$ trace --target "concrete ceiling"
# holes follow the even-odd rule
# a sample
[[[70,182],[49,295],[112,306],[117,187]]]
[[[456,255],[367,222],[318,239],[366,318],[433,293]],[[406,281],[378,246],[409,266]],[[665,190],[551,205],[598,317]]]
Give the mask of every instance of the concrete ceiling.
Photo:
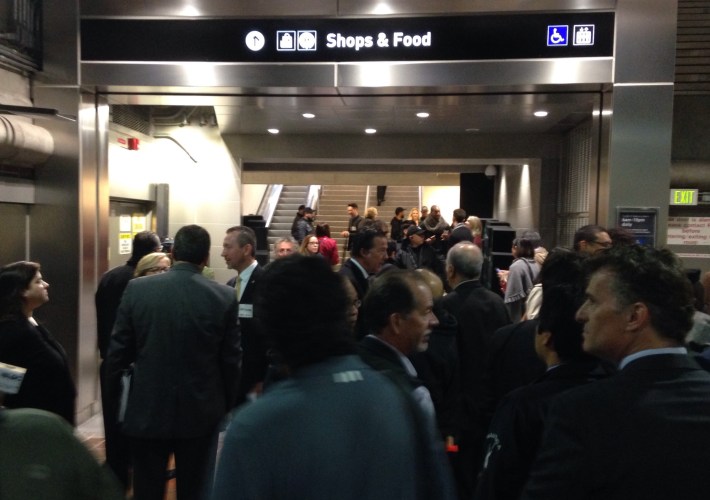
[[[222,134],[266,134],[268,128],[276,128],[283,134],[363,134],[366,128],[375,128],[378,134],[451,134],[480,133],[529,134],[558,133],[569,129],[592,114],[598,100],[598,94],[582,93],[552,94],[457,95],[355,96],[236,96],[228,103],[213,106]],[[546,117],[536,117],[533,113],[541,110],[549,112]],[[421,118],[416,115],[421,112],[429,112],[429,117]],[[303,113],[313,113],[315,118],[304,118]]]
[[[164,98],[160,102],[144,103],[150,106],[150,112],[145,114],[146,106],[131,106],[143,110],[143,116],[151,115],[154,125],[175,125],[188,122],[192,125],[216,122],[223,135],[268,134],[268,129],[277,128],[281,134],[300,135],[364,134],[367,127],[376,129],[378,135],[415,134],[433,135],[442,134],[545,134],[565,132],[600,108],[600,94],[595,92],[533,93],[513,93],[390,95],[265,95],[203,96],[184,99]],[[544,117],[533,116],[535,111],[545,111],[549,114]],[[427,118],[417,117],[420,112],[430,113]],[[304,118],[303,113],[312,113],[316,117]]]

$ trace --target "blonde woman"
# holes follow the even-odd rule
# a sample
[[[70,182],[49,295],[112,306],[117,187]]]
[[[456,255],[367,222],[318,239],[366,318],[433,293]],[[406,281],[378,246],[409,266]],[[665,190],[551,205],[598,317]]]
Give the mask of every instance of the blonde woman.
[[[471,231],[473,238],[473,242],[480,248],[482,248],[482,223],[479,217],[475,216],[469,216],[466,222]]]
[[[418,208],[417,207],[413,207],[410,211],[409,213],[408,220],[413,222],[415,225],[419,225],[420,221],[420,213]]]
[[[159,252],[153,252],[142,257],[136,266],[134,274],[134,278],[153,275],[166,272],[170,269],[172,263],[170,256],[165,253]]]

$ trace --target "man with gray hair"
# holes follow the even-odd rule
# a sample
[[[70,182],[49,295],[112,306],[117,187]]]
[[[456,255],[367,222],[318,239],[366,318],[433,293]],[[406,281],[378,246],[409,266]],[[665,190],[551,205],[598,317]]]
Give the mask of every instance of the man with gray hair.
[[[292,236],[285,236],[277,240],[274,245],[274,259],[277,259],[289,256],[296,252],[298,243],[296,241]]]
[[[457,318],[458,326],[457,341],[459,350],[460,368],[461,412],[461,434],[459,444],[459,460],[456,477],[462,497],[469,498],[475,489],[475,475],[470,472],[480,470],[481,452],[488,423],[485,415],[484,398],[486,393],[484,389],[484,373],[485,361],[491,339],[496,330],[511,323],[510,318],[502,298],[482,285],[480,280],[483,258],[481,250],[471,242],[460,242],[452,247],[447,255],[446,266],[446,275],[452,291],[442,299],[442,307]]]

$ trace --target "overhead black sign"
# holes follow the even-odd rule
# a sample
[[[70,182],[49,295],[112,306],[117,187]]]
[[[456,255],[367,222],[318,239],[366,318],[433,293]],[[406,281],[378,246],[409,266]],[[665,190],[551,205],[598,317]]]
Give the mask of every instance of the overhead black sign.
[[[84,19],[81,23],[81,61],[256,62],[353,62],[376,61],[432,61],[593,57],[609,57],[613,55],[614,13],[585,13],[458,16],[417,18],[315,19],[248,20],[236,19],[157,20],[123,19]]]

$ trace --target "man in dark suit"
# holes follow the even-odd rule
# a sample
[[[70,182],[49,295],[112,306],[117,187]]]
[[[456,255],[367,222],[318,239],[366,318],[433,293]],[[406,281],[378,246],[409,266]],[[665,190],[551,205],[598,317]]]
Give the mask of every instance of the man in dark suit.
[[[458,208],[453,211],[452,226],[448,232],[443,233],[442,237],[445,241],[445,248],[447,252],[452,247],[456,244],[463,241],[473,242],[473,236],[470,228],[465,223],[467,216],[465,210],[461,208]]]
[[[122,372],[134,363],[131,391],[128,398],[122,432],[131,438],[134,498],[138,500],[163,498],[166,482],[165,475],[169,454],[175,453],[178,498],[199,498],[207,484],[209,466],[214,458],[217,426],[235,402],[241,355],[237,327],[237,302],[233,289],[210,280],[201,274],[209,258],[210,236],[201,226],[192,225],[181,228],[176,234],[172,251],[175,263],[168,273],[132,280],[125,290],[118,313],[107,358],[107,385],[110,397],[119,400]]]
[[[267,354],[268,348],[266,340],[262,334],[258,331],[253,318],[253,306],[258,287],[258,282],[263,270],[256,260],[256,235],[251,228],[244,226],[235,226],[228,229],[224,238],[222,256],[225,260],[228,268],[236,270],[239,274],[227,282],[227,286],[232,287],[239,302],[238,311],[238,324],[243,352],[242,371],[237,400],[237,404],[241,404],[248,400],[252,400],[261,394],[269,363]]]
[[[106,463],[126,489],[129,485],[130,453],[127,439],[121,434],[119,424],[116,419],[118,410],[107,397],[107,390],[105,386],[105,362],[112,332],[121,298],[128,283],[133,278],[136,267],[141,258],[150,253],[161,251],[161,245],[159,237],[153,231],[144,231],[134,234],[131,257],[124,265],[118,266],[106,272],[100,280],[95,296],[97,327],[98,347],[102,361],[100,368],[101,391],[105,440]]]
[[[365,299],[362,314],[372,334],[366,336],[359,342],[358,351],[363,360],[378,371],[386,371],[396,376],[402,387],[406,387],[420,406],[429,423],[432,434],[436,427],[435,411],[429,391],[417,377],[416,370],[407,357],[417,352],[423,352],[427,350],[432,329],[440,323],[433,312],[433,299],[431,290],[422,275],[413,271],[391,270],[377,278]]]
[[[387,252],[387,236],[372,229],[367,229],[354,234],[352,240],[351,258],[342,265],[339,273],[348,278],[355,288],[358,298],[362,302],[369,288],[369,279],[379,271],[385,261]],[[368,333],[362,315],[359,315],[355,329],[357,338],[362,338]]]
[[[483,286],[480,281],[483,258],[481,250],[471,242],[460,242],[447,253],[446,272],[449,284],[454,289],[442,299],[442,307],[455,316],[459,325],[457,338],[460,361],[461,419],[458,460],[455,471],[462,498],[470,498],[475,488],[475,476],[481,465],[483,441],[488,424],[484,410],[485,395],[484,376],[485,361],[492,336],[500,328],[510,323],[510,317],[501,297]]]
[[[584,351],[618,364],[619,372],[608,379],[571,390],[559,396],[551,406],[542,445],[521,498],[550,500],[576,498],[614,500],[637,498],[647,500],[675,498],[687,500],[705,499],[710,491],[710,477],[707,473],[708,444],[710,440],[710,375],[691,360],[683,346],[685,335],[692,325],[693,305],[692,290],[677,257],[671,251],[639,246],[610,248],[586,262],[591,276],[586,291],[586,300],[577,313],[577,319],[584,324]]]

